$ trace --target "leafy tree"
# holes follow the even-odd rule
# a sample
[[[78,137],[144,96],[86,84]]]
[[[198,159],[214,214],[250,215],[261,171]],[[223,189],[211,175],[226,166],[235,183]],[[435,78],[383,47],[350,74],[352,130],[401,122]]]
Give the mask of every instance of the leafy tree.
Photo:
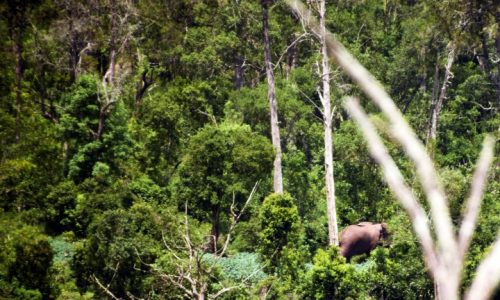
[[[367,153],[359,153],[359,149],[364,146],[364,141],[353,122],[349,121],[343,123],[335,133],[334,139],[337,141],[335,166],[336,174],[336,187],[338,198],[339,220],[343,226],[356,223],[360,221],[389,219],[397,204],[392,198],[377,169],[373,167],[374,162]]]
[[[177,178],[174,188],[174,194],[180,206],[187,204],[189,213],[194,215],[203,220],[209,221],[212,225],[211,235],[216,243],[221,232],[221,224],[224,220],[225,214],[229,213],[234,200],[235,205],[244,203],[252,188],[258,181],[266,179],[270,170],[272,158],[272,147],[267,139],[252,132],[249,126],[225,122],[220,124],[208,125],[201,129],[190,140],[178,172]],[[210,248],[215,250],[215,243]]]
[[[301,262],[293,253],[300,250],[303,237],[303,232],[301,229],[301,224],[297,208],[292,197],[286,193],[284,194],[272,194],[265,198],[261,208],[259,217],[261,228],[259,235],[260,241],[259,251],[265,264],[265,269],[271,274],[294,276]]]
[[[391,219],[389,225],[391,229],[390,241],[391,245],[389,248],[377,248],[370,256],[367,260],[355,266],[362,279],[363,283],[368,291],[370,296],[374,298],[395,299],[431,299],[434,297],[433,290],[433,285],[427,273],[426,267],[421,259],[422,253],[416,240],[411,233],[412,230],[409,218],[399,213]]]
[[[47,299],[50,292],[49,269],[52,263],[53,253],[47,236],[42,233],[39,228],[27,225],[21,221],[8,215],[2,215],[0,218],[0,245],[3,250],[0,256],[0,297],[15,299]]]
[[[92,175],[104,177],[114,174],[120,174],[120,162],[128,157],[131,151],[131,141],[126,125],[126,110],[120,102],[110,108],[112,113],[104,118],[102,114],[103,104],[101,100],[103,96],[97,77],[93,75],[85,75],[80,77],[70,91],[64,97],[65,109],[59,124],[59,128],[62,138],[68,143],[67,158],[67,175],[76,182],[80,182]],[[104,129],[99,126],[105,121]],[[102,134],[100,130],[104,130]]]
[[[79,287],[87,289],[92,286],[96,293],[101,294],[105,292],[99,287],[98,282],[106,286],[109,285],[109,290],[118,297],[123,297],[129,293],[133,295],[144,295],[155,291],[156,287],[150,273],[148,264],[153,263],[160,253],[163,230],[167,229],[171,221],[168,217],[162,218],[150,204],[138,202],[129,209],[110,210],[101,214],[89,227],[89,238],[77,244],[73,265]],[[169,211],[163,211],[166,215]]]
[[[366,293],[361,274],[357,273],[354,266],[346,263],[344,258],[340,256],[339,252],[337,247],[330,247],[327,251],[319,249],[313,259],[313,264],[310,269],[304,274],[303,281],[304,285],[300,287],[301,296],[305,299],[355,299],[362,298]]]

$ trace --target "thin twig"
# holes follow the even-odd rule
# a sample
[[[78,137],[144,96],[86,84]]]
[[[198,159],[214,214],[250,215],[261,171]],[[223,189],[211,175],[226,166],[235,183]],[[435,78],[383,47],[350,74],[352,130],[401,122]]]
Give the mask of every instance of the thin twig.
[[[286,47],[282,54],[274,65],[275,65],[273,69],[274,70],[278,67],[281,62],[281,61],[288,51],[289,49],[295,45],[300,42],[308,36],[309,36],[309,33],[305,32],[299,36],[290,44]]]
[[[100,288],[104,290],[106,294],[107,294],[113,299],[118,300],[122,300],[122,299],[117,297],[107,288],[110,286],[106,287],[101,283],[95,275],[92,275],[91,278],[98,284]]]

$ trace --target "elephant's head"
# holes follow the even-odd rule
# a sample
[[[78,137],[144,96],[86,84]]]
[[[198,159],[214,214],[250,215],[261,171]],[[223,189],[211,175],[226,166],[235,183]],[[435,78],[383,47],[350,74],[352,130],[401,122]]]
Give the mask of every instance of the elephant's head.
[[[378,243],[379,246],[388,247],[390,246],[390,234],[388,229],[388,225],[385,223],[381,223],[377,225],[380,225],[380,235]]]

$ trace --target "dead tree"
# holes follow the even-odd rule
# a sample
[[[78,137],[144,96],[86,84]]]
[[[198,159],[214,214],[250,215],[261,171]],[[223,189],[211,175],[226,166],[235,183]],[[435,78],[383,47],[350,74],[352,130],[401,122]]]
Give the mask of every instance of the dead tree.
[[[325,19],[326,9],[325,0],[319,0],[317,9],[319,13],[319,24],[318,31],[313,30],[314,35],[316,36],[320,43],[321,63],[318,67],[318,71],[321,81],[321,89],[318,88],[318,94],[321,101],[322,107],[321,111],[323,119],[324,137],[324,157],[326,196],[328,225],[329,245],[339,246],[338,229],[336,211],[334,178],[333,159],[333,118],[335,110],[332,106],[330,94],[330,68],[326,40],[326,32]]]
[[[410,188],[406,183],[399,169],[389,154],[374,126],[357,101],[352,99],[346,102],[345,106],[360,127],[368,143],[370,153],[383,170],[385,179],[395,195],[410,216],[414,230],[422,248],[426,265],[439,291],[440,298],[453,300],[459,298],[460,281],[465,258],[477,221],[480,205],[487,179],[488,170],[493,159],[494,142],[491,137],[486,138],[472,181],[471,190],[467,203],[467,208],[457,236],[454,232],[445,195],[432,160],[424,146],[410,127],[395,104],[382,86],[331,34],[327,33],[326,43],[329,54],[361,88],[384,114],[389,121],[391,134],[401,145],[408,156],[413,162],[430,208],[436,238],[433,238],[425,211]],[[500,280],[500,270],[495,262],[500,261],[500,234],[490,252],[480,264],[472,284],[465,294],[465,299],[486,299],[492,295]],[[314,29],[320,28],[317,22],[310,13],[298,0],[288,0],[289,5]]]
[[[282,155],[277,106],[277,102],[275,92],[274,74],[271,59],[269,33],[269,6],[272,1],[268,0],[262,0],[262,11],[263,33],[264,55],[266,74],[268,86],[268,97],[270,109],[271,129],[272,143],[275,150],[274,171],[274,177],[273,182],[274,192],[282,194],[283,190],[282,165],[281,160]]]
[[[207,299],[217,299],[226,293],[235,289],[243,288],[247,286],[248,282],[260,269],[252,273],[237,284],[231,285],[226,285],[219,281],[220,289],[213,291],[208,290],[209,284],[217,279],[213,274],[222,257],[226,255],[231,240],[231,236],[242,215],[255,194],[258,184],[256,183],[242,208],[237,212],[234,198],[230,209],[232,218],[226,238],[224,243],[220,249],[215,248],[214,252],[209,254],[204,251],[205,245],[202,244],[198,245],[191,240],[190,228],[187,215],[187,204],[185,208],[184,233],[183,235],[184,245],[173,248],[164,240],[165,247],[169,250],[173,257],[175,270],[174,272],[166,273],[154,265],[147,264],[158,277],[166,283],[180,290],[186,298],[202,300]],[[211,255],[212,259],[207,259],[207,255]],[[215,239],[214,235],[209,237]]]
[[[450,81],[453,77],[453,73],[451,71],[455,58],[456,54],[455,55],[456,47],[454,43],[450,44],[444,76],[441,88],[439,93],[439,97],[437,97],[437,91],[433,91],[433,96],[431,106],[430,118],[429,123],[429,129],[427,138],[427,142],[433,144],[435,143],[437,136],[437,129],[438,125],[439,117],[447,96],[448,87],[450,83]],[[439,84],[437,80],[439,76],[435,76],[435,86]],[[438,69],[436,66],[436,75],[438,74]]]
[[[96,140],[101,138],[105,128],[106,122],[114,105],[119,99],[122,89],[123,81],[128,74],[124,70],[117,75],[117,56],[124,51],[124,49],[132,36],[132,30],[129,21],[132,14],[134,14],[134,8],[130,3],[124,2],[121,7],[115,0],[110,0],[109,6],[111,22],[109,46],[109,65],[102,79],[102,93],[98,93],[100,105],[98,125],[96,130],[92,132]],[[125,28],[125,31],[120,32],[120,28]]]

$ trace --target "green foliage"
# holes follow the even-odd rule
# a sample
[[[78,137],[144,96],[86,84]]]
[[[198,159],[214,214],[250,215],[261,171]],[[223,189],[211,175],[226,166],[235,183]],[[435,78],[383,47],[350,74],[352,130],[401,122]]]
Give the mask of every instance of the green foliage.
[[[78,193],[77,188],[72,181],[61,181],[60,183],[52,187],[50,193],[46,196],[46,201],[51,204],[45,217],[49,230],[60,233],[61,232],[75,228],[75,221],[70,212],[75,209],[77,202],[77,197]]]
[[[270,141],[269,108],[262,42],[262,3],[258,1],[192,1],[184,0],[104,1],[0,1],[0,91],[0,299],[90,299],[107,297],[92,275],[119,297],[154,299],[182,298],[182,290],[164,282],[156,271],[174,275],[179,263],[189,264],[184,238],[183,214],[187,203],[190,236],[202,256],[209,260],[207,234],[225,237],[232,214],[238,214],[257,180],[260,186],[232,234],[228,251],[211,276],[201,273],[200,278],[209,284],[207,294],[240,282],[252,272],[257,271],[248,284],[223,295],[224,300],[256,298],[268,288],[268,299],[328,298],[395,299],[430,299],[434,291],[409,221],[382,179],[381,171],[367,153],[364,139],[339,102],[346,95],[358,96],[369,113],[379,112],[349,78],[332,64],[331,94],[334,122],[334,167],[338,224],[340,228],[359,221],[387,221],[393,231],[391,248],[375,250],[371,256],[353,259],[359,264],[346,265],[333,249],[324,250],[328,242],[324,178],[323,129],[318,70],[319,44],[303,30],[301,21],[291,13],[285,1],[275,1],[269,11],[270,50],[275,77],[282,151],[283,181],[287,195],[263,197],[271,192],[273,150]],[[462,1],[384,1],[368,0],[327,2],[326,25],[382,83],[422,140],[426,140],[431,104],[439,94],[450,43],[457,45],[451,80],[439,119],[437,141],[426,146],[431,150],[448,196],[453,223],[459,226],[473,171],[484,135],[497,132],[499,124],[495,34],[495,1],[477,1],[471,6]],[[489,180],[477,227],[466,261],[462,289],[469,286],[500,227],[499,182],[496,172]],[[416,182],[414,167],[392,141],[385,120],[379,114],[372,117],[397,165],[419,198],[423,192]],[[115,49],[114,82],[103,83]],[[316,253],[312,265],[309,253]]]
[[[1,204],[3,209],[11,209],[15,207],[19,210],[26,207],[25,201],[33,197],[33,183],[30,179],[34,176],[36,165],[26,160],[8,160],[0,165],[0,181],[2,196],[2,200]]]
[[[69,178],[76,182],[80,182],[91,176],[101,180],[110,175],[119,173],[121,161],[125,159],[131,154],[132,146],[126,123],[127,113],[123,104],[119,101],[109,107],[110,113],[103,113],[106,104],[104,99],[109,96],[101,91],[103,89],[96,75],[84,75],[79,78],[63,98],[65,108],[59,124],[59,130],[61,137],[68,145],[67,155],[68,159],[67,166],[67,173]],[[99,131],[99,123],[103,123],[103,133]],[[116,101],[109,99],[105,101]]]
[[[259,247],[259,251],[265,265],[265,269],[268,273],[295,277],[297,269],[304,260],[303,253],[301,247],[303,237],[303,233],[297,207],[294,202],[293,198],[288,194],[272,194],[264,199],[259,216],[261,228],[259,235],[260,240]]]
[[[89,238],[77,244],[73,265],[79,287],[88,287],[95,283],[92,279],[93,275],[100,281],[110,285],[110,290],[118,296],[124,296],[128,292],[135,294],[148,293],[148,289],[153,288],[148,284],[150,280],[148,264],[153,263],[158,256],[161,246],[163,228],[167,227],[169,220],[157,213],[150,204],[137,202],[128,210],[121,209],[106,211],[93,221],[89,228]],[[102,290],[96,286],[95,290],[100,294]]]
[[[166,204],[167,200],[167,196],[164,190],[148,177],[143,175],[130,183],[129,187],[132,194],[139,199],[149,203]]]
[[[380,176],[380,170],[376,165],[367,152],[360,152],[360,149],[366,149],[366,145],[362,136],[353,122],[349,121],[342,123],[339,129],[334,134],[334,139],[336,143],[336,154],[334,163],[337,204],[338,205],[337,212],[341,224],[347,225],[356,223],[360,221],[373,220],[386,220],[393,212],[397,204],[392,198],[390,192]]]
[[[266,275],[263,271],[262,264],[259,262],[258,257],[255,253],[240,252],[234,255],[220,258],[217,263],[221,273],[222,277],[236,284],[239,283],[245,282],[249,285],[253,285],[266,278]],[[211,255],[205,255],[206,259],[208,263],[213,264],[215,258]]]
[[[111,186],[101,186],[95,179],[88,179],[79,185],[79,189],[76,195],[74,208],[70,209],[66,211],[69,220],[74,223],[73,230],[77,235],[82,237],[86,235],[88,227],[94,219],[99,217],[104,211],[118,209],[125,205],[131,206],[132,198],[129,191],[122,181],[117,181]]]
[[[433,284],[427,274],[427,270],[422,259],[422,254],[420,249],[418,243],[411,233],[411,224],[407,216],[402,215],[393,219],[389,225],[391,229],[391,244],[390,248],[377,248],[363,265],[365,266],[360,270],[363,274],[364,285],[368,288],[370,296],[376,299],[382,298],[387,299],[432,299],[434,295],[433,290]]]
[[[8,215],[0,215],[0,247],[2,250],[0,256],[0,297],[4,298],[23,299],[42,299],[42,295],[48,295],[50,290],[50,283],[48,271],[51,265],[53,256],[52,249],[47,236],[42,233],[39,228],[27,225],[16,219]]]
[[[440,149],[438,158],[441,165],[459,167],[464,165],[469,166],[473,165],[478,156],[485,132],[494,132],[500,124],[500,120],[492,110],[484,109],[491,105],[491,99],[495,97],[494,93],[495,91],[485,77],[481,74],[469,63],[463,67],[460,73],[464,78],[458,86],[453,99],[451,99],[446,107],[446,111],[442,113],[440,129],[443,133],[441,137],[438,141],[437,147]]]
[[[301,295],[303,299],[357,299],[362,298],[366,291],[363,285],[362,274],[357,273],[353,265],[347,264],[344,258],[340,256],[338,248],[332,247],[326,251],[319,248],[313,259],[313,265],[304,275],[302,280],[303,284],[301,288]]]

